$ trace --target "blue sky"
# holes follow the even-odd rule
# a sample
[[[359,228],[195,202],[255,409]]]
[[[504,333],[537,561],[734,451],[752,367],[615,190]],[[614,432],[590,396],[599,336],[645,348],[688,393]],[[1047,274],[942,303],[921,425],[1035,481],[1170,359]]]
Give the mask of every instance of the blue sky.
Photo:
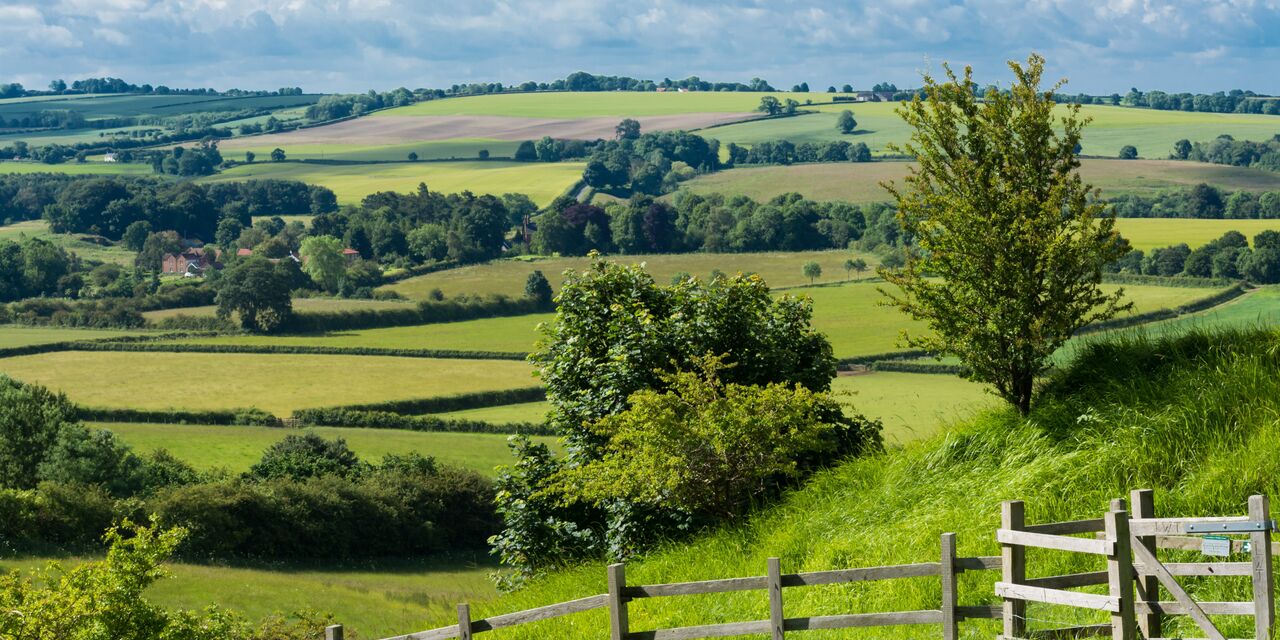
[[[758,75],[783,88],[804,80],[817,89],[848,82],[862,89],[881,81],[915,86],[921,71],[945,62],[974,65],[979,82],[1008,80],[1003,61],[1037,51],[1048,59],[1053,77],[1069,77],[1068,92],[1122,93],[1130,87],[1192,92],[1246,88],[1280,95],[1280,0],[899,0],[820,2],[804,0],[737,1],[591,0],[0,0],[0,81],[44,88],[51,79],[112,75],[135,83],[250,88],[301,86],[310,92],[447,86],[457,82],[550,80],[578,70],[655,79],[696,75],[709,80],[747,80]]]

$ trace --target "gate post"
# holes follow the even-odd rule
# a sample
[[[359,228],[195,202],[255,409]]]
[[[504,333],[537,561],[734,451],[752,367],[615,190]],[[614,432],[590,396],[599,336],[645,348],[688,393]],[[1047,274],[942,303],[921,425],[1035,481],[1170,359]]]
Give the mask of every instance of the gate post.
[[[1107,559],[1109,595],[1119,598],[1119,610],[1111,614],[1112,640],[1137,640],[1134,599],[1133,568],[1130,540],[1128,512],[1122,510],[1111,510],[1105,518],[1105,531],[1107,539],[1114,542],[1113,554]]]
[[[780,558],[770,556],[767,560],[767,585],[770,615],[771,640],[784,640],[785,634],[785,622],[782,593],[782,583],[780,565]]]
[[[1162,618],[1154,604],[1159,601],[1159,580],[1153,575],[1135,578],[1139,596],[1143,601],[1152,606],[1147,613],[1139,615],[1137,621],[1144,638],[1161,637]],[[1154,498],[1153,491],[1149,489],[1140,489],[1130,492],[1134,518],[1149,519],[1155,517]],[[1156,536],[1144,536],[1137,539],[1154,557],[1157,552]]]
[[[1025,582],[1025,549],[1019,545],[1004,543],[1002,547],[1002,581],[1009,584],[1020,584]],[[1026,636],[1025,601],[1005,597],[1003,605],[1003,637],[1008,638],[1022,638]],[[1025,506],[1023,501],[1004,501],[1002,505],[1001,528],[1009,530],[1022,530],[1025,525]]]
[[[956,568],[956,533],[943,533],[941,537],[940,554],[942,633],[943,640],[958,640],[958,622],[956,614],[957,605]]]
[[[1255,612],[1255,637],[1260,639],[1273,637],[1275,622],[1275,611],[1273,586],[1271,533],[1269,523],[1271,519],[1268,495],[1254,495],[1249,498],[1249,520],[1268,522],[1268,529],[1250,534],[1251,552],[1253,597]]]
[[[625,640],[629,633],[627,600],[623,593],[626,587],[625,570],[624,563],[610,564],[607,569],[608,600],[611,640]]]

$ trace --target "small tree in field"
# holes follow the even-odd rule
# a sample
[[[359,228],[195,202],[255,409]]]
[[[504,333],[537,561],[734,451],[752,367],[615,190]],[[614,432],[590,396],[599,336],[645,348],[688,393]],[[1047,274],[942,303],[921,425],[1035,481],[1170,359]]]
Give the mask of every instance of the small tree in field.
[[[857,129],[857,122],[851,110],[843,110],[839,115],[837,121],[837,129],[844,134],[851,134]]]
[[[815,261],[808,261],[802,266],[803,274],[810,279],[811,284],[819,277],[821,276],[822,272],[821,266]]]
[[[1099,287],[1103,266],[1122,256],[1119,237],[1091,187],[1081,182],[1076,148],[1087,120],[1080,117],[1078,105],[1067,108],[1063,117],[1055,121],[1052,95],[1063,83],[1041,90],[1044,59],[1034,53],[1024,65],[1008,63],[1017,79],[1007,94],[990,89],[980,102],[974,94],[970,67],[959,77],[946,65],[946,83],[924,75],[926,100],[917,97],[897,110],[913,130],[909,144],[892,147],[915,158],[918,164],[902,184],[884,184],[897,201],[899,220],[906,234],[915,238],[919,251],[910,252],[902,269],[880,269],[897,291],[882,290],[889,302],[914,318],[929,323],[928,336],[906,336],[909,345],[960,357],[973,379],[993,385],[997,393],[1025,415],[1030,411],[1035,378],[1045,370],[1050,355],[1085,324],[1109,318],[1131,305],[1121,304],[1122,291],[1107,295]]]

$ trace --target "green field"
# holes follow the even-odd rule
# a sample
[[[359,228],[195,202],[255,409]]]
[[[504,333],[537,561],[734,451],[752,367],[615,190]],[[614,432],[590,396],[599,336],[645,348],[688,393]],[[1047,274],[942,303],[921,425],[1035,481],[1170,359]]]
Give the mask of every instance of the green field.
[[[535,328],[538,323],[551,320],[554,316],[550,313],[433,324],[372,329],[337,331],[319,334],[285,335],[238,335],[174,339],[173,343],[192,344],[292,345],[405,349],[472,350],[509,352],[529,352],[538,337]]]
[[[304,609],[335,613],[348,629],[346,637],[370,640],[412,630],[425,629],[427,617],[438,618],[456,610],[457,602],[485,602],[498,596],[488,576],[494,569],[489,558],[480,555],[451,561],[414,559],[333,564],[274,562],[269,564],[236,566],[169,563],[165,566],[172,575],[149,588],[146,597],[170,609],[203,609],[212,604],[237,611],[253,619]],[[50,558],[25,557],[18,559],[0,558],[0,571],[42,567]],[[65,565],[76,565],[78,558],[58,558]]]
[[[983,385],[950,375],[888,372],[873,372],[856,375],[842,375],[833,382],[832,389],[847,406],[847,410],[883,421],[885,444],[898,445],[930,437],[977,410],[992,405],[996,398],[987,393]]]
[[[0,240],[18,241],[23,237],[37,237],[49,241],[66,250],[74,253],[83,259],[104,262],[111,262],[132,267],[136,253],[119,245],[103,246],[90,241],[80,240],[81,236],[74,234],[55,234],[50,231],[46,222],[42,220],[28,220],[0,227]]]
[[[851,357],[897,350],[901,330],[920,331],[925,325],[908,318],[895,308],[879,305],[884,298],[877,289],[884,284],[866,283],[854,283],[847,286],[807,288],[787,292],[806,295],[814,301],[813,326],[827,335],[837,357]],[[1184,288],[1146,285],[1125,285],[1126,299],[1135,303],[1134,313],[1174,307],[1212,294],[1213,290],[1202,288]],[[1115,291],[1119,286],[1103,284],[1103,291]]]
[[[480,408],[436,414],[442,417],[483,421],[498,424],[505,424],[529,422],[536,423],[544,422],[551,403],[544,401]]]
[[[448,140],[439,140],[387,145],[332,144],[308,144],[304,142],[279,145],[287,154],[287,158],[296,160],[307,159],[359,161],[405,161],[409,153],[417,153],[420,160],[455,159],[475,159],[480,150],[489,150],[491,157],[512,157],[520,143],[516,141],[479,138],[457,138]],[[244,137],[219,145],[224,157],[237,160],[243,159],[245,150],[254,152],[258,159],[266,160],[276,145],[263,145],[253,137]]]
[[[29,162],[9,161],[0,161],[0,173],[22,174],[41,173],[62,173],[74,175],[154,175],[152,167],[146,164],[130,163],[114,163],[94,162],[78,163],[73,161],[60,164],[49,164]]]
[[[401,430],[323,427],[300,429],[284,429],[275,427],[112,423],[92,423],[93,426],[111,430],[140,453],[163,449],[200,470],[223,468],[234,473],[244,472],[260,459],[264,450],[289,434],[312,433],[328,439],[342,438],[361,459],[367,462],[376,462],[387,454],[417,453],[434,457],[441,463],[467,468],[489,476],[494,476],[496,465],[509,463],[512,459],[505,434],[489,434],[419,432]],[[553,446],[556,438],[540,436],[533,439]]]
[[[146,116],[169,116],[200,112],[231,111],[246,109],[272,109],[311,104],[319,100],[320,94],[293,96],[253,96],[235,97],[196,95],[93,94],[89,95],[51,96],[0,100],[0,116],[10,119],[34,114],[44,110],[70,110],[82,113],[88,119]]]
[[[1251,242],[1254,235],[1265,230],[1280,230],[1280,220],[1192,219],[1124,218],[1117,220],[1117,229],[1122,236],[1128,239],[1135,248],[1146,251],[1158,247],[1164,247],[1185,242],[1194,249],[1222,236],[1225,232],[1233,230],[1243,233]]]
[[[19,325],[6,325],[0,324],[0,348],[6,348],[71,341],[111,338],[134,335],[139,335],[137,331],[97,329],[42,327]]]
[[[872,163],[826,163],[736,168],[700,176],[683,184],[682,188],[698,193],[719,193],[748,196],[758,201],[765,201],[783,193],[796,192],[815,200],[841,200],[858,203],[891,201],[891,197],[880,183],[892,181],[901,183],[912,165],[905,162],[876,162]],[[1280,190],[1280,173],[1252,168],[1168,160],[1116,160],[1084,159],[1080,173],[1085,181],[1102,190],[1103,198],[1123,194],[1147,195],[1172,188],[1186,188],[1204,182],[1229,191],[1239,190],[1258,191]]]
[[[89,406],[153,409],[211,410],[244,407],[257,407],[284,416],[294,409],[459,394],[468,392],[527,387],[536,383],[527,362],[357,356],[124,352],[58,352],[0,360],[0,371],[20,380],[44,385],[67,393],[72,401]]]
[[[372,309],[390,309],[412,307],[414,303],[396,300],[383,300],[348,298],[296,298],[291,301],[294,312],[311,313]],[[143,312],[143,317],[149,321],[154,322],[170,317],[183,316],[204,317],[216,315],[217,308],[214,304],[195,307],[183,307]]]
[[[447,193],[468,191],[478,194],[524,193],[541,205],[547,204],[579,179],[585,164],[572,162],[554,163],[524,163],[497,161],[433,162],[380,164],[330,165],[290,162],[275,163],[265,162],[238,166],[199,180],[206,183],[254,179],[290,179],[328,187],[334,191],[341,204],[356,204],[367,195],[380,191],[410,192],[416,190],[420,183],[426,183],[432,191]]]
[[[851,257],[862,257],[873,270],[878,264],[877,256],[836,250],[809,252],[731,253],[716,254],[708,253],[609,256],[610,260],[626,264],[643,263],[659,284],[668,284],[673,275],[683,272],[705,279],[715,268],[730,275],[739,272],[760,274],[773,288],[809,284],[809,280],[802,275],[802,264],[814,260],[822,266],[823,274],[816,282],[823,283],[842,281],[847,277],[842,264]],[[533,270],[541,270],[557,290],[561,279],[560,275],[567,269],[584,269],[591,263],[587,257],[570,258],[546,258],[502,260],[441,271],[411,278],[383,287],[413,299],[425,299],[431,290],[439,288],[449,297],[465,294],[522,296],[525,279]]]
[[[1155,110],[1138,108],[1086,105],[1081,112],[1093,120],[1085,129],[1082,144],[1082,154],[1115,158],[1123,145],[1134,145],[1143,158],[1167,158],[1178,139],[1207,142],[1222,134],[1230,134],[1237,139],[1267,140],[1280,131],[1280,120],[1275,116],[1244,114],[1225,114]],[[750,145],[758,142],[787,139],[797,144],[841,139],[853,142],[865,142],[875,153],[883,152],[888,142],[903,143],[909,138],[909,129],[894,111],[898,105],[891,103],[864,103],[849,105],[822,105],[817,108],[823,113],[779,119],[730,125],[705,129],[702,134],[722,141]],[[859,126],[853,135],[840,134],[835,127],[836,115],[845,108],[853,110]]]

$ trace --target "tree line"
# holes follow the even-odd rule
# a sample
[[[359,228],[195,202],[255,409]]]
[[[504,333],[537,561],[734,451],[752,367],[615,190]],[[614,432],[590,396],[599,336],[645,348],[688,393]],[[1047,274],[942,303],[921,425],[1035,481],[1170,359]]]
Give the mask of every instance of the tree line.
[[[1193,250],[1187,243],[1153,249],[1148,253],[1132,248],[1118,260],[1108,265],[1108,272],[1162,276],[1183,276],[1205,278],[1244,279],[1256,284],[1280,284],[1280,232],[1268,230],[1254,236],[1252,246],[1242,233],[1232,230],[1217,239]]]
[[[1280,115],[1280,101],[1264,94],[1259,94],[1252,91],[1235,89],[1226,92],[1202,93],[1169,93],[1156,90],[1144,92],[1132,87],[1126,94],[1113,93],[1109,95],[1067,94],[1055,94],[1054,99],[1061,103],[1086,105],[1091,104],[1138,107],[1159,110],[1218,113],[1238,113]]]
[[[1185,139],[1176,142],[1170,158],[1246,167],[1255,167],[1272,171],[1280,171],[1280,134],[1273,136],[1270,140],[1262,141],[1235,140],[1232,136],[1223,134],[1211,141],[1192,143]]]

